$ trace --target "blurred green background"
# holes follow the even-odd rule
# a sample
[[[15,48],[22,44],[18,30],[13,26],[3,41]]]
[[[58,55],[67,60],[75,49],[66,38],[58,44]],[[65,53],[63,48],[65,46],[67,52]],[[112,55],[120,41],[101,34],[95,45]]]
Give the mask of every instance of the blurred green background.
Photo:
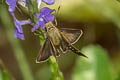
[[[60,9],[57,16],[58,26],[59,28],[63,27],[67,28],[71,28],[82,29],[84,33],[80,40],[74,45],[81,50],[84,54],[88,56],[88,60],[87,58],[80,57],[71,52],[68,52],[68,54],[60,55],[62,56],[58,58],[59,67],[61,71],[62,71],[64,76],[64,80],[120,80],[120,2],[116,0],[56,0],[55,4],[51,6],[48,6],[52,8],[53,9],[57,9],[60,5]],[[0,80],[24,80],[22,75],[26,75],[29,74],[28,71],[30,68],[30,76],[31,74],[33,79],[31,79],[29,76],[25,78],[28,80],[50,80],[51,76],[50,68],[48,63],[47,62],[38,64],[35,63],[35,59],[39,50],[40,46],[39,41],[36,37],[31,31],[32,26],[28,25],[23,26],[23,28],[25,36],[25,40],[15,39],[13,34],[15,25],[14,27],[13,19],[9,12],[8,11],[8,7],[4,2],[2,3],[1,1],[0,6]],[[18,9],[16,9],[15,13],[17,17],[20,20],[26,19],[30,18],[26,10],[19,6],[18,5]],[[43,7],[47,6],[43,3],[42,3],[41,7]],[[21,59],[21,61],[20,62],[15,58]],[[26,67],[25,68],[26,63],[30,66]],[[24,56],[25,58],[25,64],[23,59],[23,57]],[[22,72],[21,69],[25,71],[26,72]],[[20,53],[24,53],[24,55],[20,55],[22,54]],[[16,47],[18,49],[15,51]],[[18,10],[20,9],[21,11]]]

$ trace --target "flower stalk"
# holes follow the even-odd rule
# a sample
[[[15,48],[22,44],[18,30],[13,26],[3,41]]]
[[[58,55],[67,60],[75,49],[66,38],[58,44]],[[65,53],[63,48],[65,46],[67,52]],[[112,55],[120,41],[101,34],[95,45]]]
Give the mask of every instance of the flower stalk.
[[[52,79],[50,80],[64,80],[63,74],[62,73],[59,69],[58,64],[55,57],[53,56],[52,55],[49,59],[49,61],[48,61],[51,69],[52,75]]]
[[[26,2],[28,9],[30,17],[33,23],[35,23],[37,19],[34,17],[34,14],[38,12],[37,5],[36,7],[37,4],[35,0],[26,0]]]

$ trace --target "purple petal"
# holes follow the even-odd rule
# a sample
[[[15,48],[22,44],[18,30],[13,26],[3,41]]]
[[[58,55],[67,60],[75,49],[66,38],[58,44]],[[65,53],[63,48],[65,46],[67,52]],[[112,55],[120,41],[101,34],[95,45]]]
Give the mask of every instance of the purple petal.
[[[48,15],[44,17],[45,23],[50,22],[48,21],[53,21],[55,17],[55,15],[51,14],[49,15]]]
[[[26,20],[18,21],[15,16],[14,13],[11,13],[12,17],[13,15],[14,23],[15,25],[18,30],[19,33],[23,33],[22,26],[23,25],[32,23],[32,21],[28,20]]]
[[[21,20],[23,21],[19,21],[21,25],[29,24],[33,22],[30,20]]]
[[[16,18],[13,12],[10,12],[13,17],[14,20],[16,20]]]
[[[14,20],[15,25],[18,30],[18,32],[23,33],[22,26],[23,25],[33,23],[29,20],[21,20],[23,21]]]
[[[17,20],[14,21],[16,28],[14,34],[15,37],[17,38],[18,37],[23,40],[24,40],[24,36],[22,28],[22,25],[28,24],[32,22],[28,20],[19,21]]]
[[[33,23],[29,20],[21,20],[23,21],[14,20],[15,25],[18,30],[18,32],[23,33],[22,26],[23,25]]]
[[[42,17],[43,17],[50,14],[50,13],[54,11],[54,10],[49,9],[49,8],[46,7],[41,9],[39,18]]]
[[[32,28],[32,32],[33,32],[40,27],[39,26],[38,24],[37,24]]]
[[[43,21],[39,21],[39,24],[42,29],[44,29],[45,22]]]
[[[36,16],[37,18],[41,15],[40,14],[36,14],[33,16]]]
[[[23,33],[22,27],[20,23],[20,21],[16,20],[14,22],[16,27],[18,30],[18,32]]]
[[[18,30],[18,32],[23,33],[22,27],[20,23],[16,18],[13,12],[11,14],[13,17],[15,26]]]
[[[17,27],[14,32],[14,37],[17,38],[19,37],[20,39],[24,40],[24,34],[23,33],[19,33],[17,29]]]
[[[10,12],[14,12],[16,4],[16,0],[6,0],[6,2],[9,6],[9,10]]]
[[[44,2],[49,5],[54,4],[54,0],[41,0]]]
[[[42,29],[44,29],[44,25],[45,23],[44,20],[41,18],[40,20],[37,21],[36,25],[32,28],[32,32],[34,32],[35,30],[38,29],[40,26]],[[42,20],[41,19],[42,19]]]

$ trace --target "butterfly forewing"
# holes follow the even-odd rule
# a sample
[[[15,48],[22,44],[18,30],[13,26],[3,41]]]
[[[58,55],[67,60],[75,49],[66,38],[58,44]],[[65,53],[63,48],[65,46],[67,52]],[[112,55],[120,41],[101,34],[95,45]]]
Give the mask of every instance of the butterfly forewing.
[[[50,43],[50,41],[47,37],[43,45],[40,50],[36,59],[36,63],[40,63],[39,62],[47,60],[49,57],[50,56],[52,55],[53,51],[52,47]]]
[[[83,34],[82,30],[76,29],[70,29],[66,28],[62,28],[60,29],[59,29],[61,34],[65,36],[71,44],[73,44],[78,41],[82,34]]]
[[[68,37],[67,37],[63,34],[62,36],[64,43],[68,44],[66,46],[66,50],[70,50],[76,54],[80,56],[88,57],[86,56],[82,53],[69,42]]]
[[[68,51],[68,46],[69,44],[73,44],[78,41],[82,34],[83,34],[82,30],[76,29],[62,28],[58,30],[60,31],[60,32],[63,39],[62,38],[61,44],[62,45],[60,45],[63,52],[66,53],[67,49]],[[65,37],[66,39],[64,39]],[[65,40],[67,39],[67,41]]]

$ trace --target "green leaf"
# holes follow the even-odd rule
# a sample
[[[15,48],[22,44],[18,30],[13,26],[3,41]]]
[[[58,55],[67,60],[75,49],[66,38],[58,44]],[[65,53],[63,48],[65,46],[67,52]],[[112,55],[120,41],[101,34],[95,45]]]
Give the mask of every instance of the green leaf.
[[[88,58],[78,57],[75,68],[74,69],[72,77],[72,80],[113,80],[113,74],[112,74],[110,61],[108,57],[107,52],[101,47],[97,45],[92,45],[88,46],[84,48],[83,49],[83,53],[88,56]]]

